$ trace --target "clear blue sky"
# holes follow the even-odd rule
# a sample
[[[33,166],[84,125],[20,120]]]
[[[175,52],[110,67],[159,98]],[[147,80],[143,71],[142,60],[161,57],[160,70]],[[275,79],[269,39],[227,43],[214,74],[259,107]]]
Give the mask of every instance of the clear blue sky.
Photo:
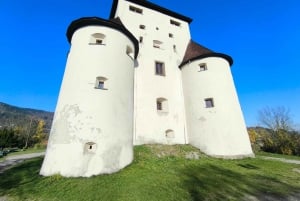
[[[152,2],[193,18],[191,25],[191,33],[193,40],[215,51],[227,54],[233,57],[234,63],[232,70],[242,109],[248,126],[258,125],[257,111],[267,106],[273,107],[284,106],[290,109],[295,123],[300,124],[300,0],[256,0],[252,1],[236,0],[192,0],[186,1],[172,0],[152,0]],[[113,0],[28,0],[24,1],[16,0],[0,0],[0,68],[1,72],[0,87],[0,101],[17,106],[54,111],[65,66],[67,53],[70,47],[65,36],[66,30],[71,21],[81,17],[90,16],[96,16],[104,18],[108,18]]]

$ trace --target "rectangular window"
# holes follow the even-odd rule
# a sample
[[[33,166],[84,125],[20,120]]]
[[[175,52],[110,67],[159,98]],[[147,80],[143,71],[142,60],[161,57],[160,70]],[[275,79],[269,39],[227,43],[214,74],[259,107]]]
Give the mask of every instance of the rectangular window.
[[[145,29],[145,25],[139,25],[140,30],[141,29]]]
[[[155,64],[155,74],[158,75],[165,76],[165,67],[163,62],[160,62],[156,61]]]
[[[172,20],[170,20],[170,23],[171,25],[180,26],[180,23],[176,21]]]
[[[210,108],[214,107],[214,103],[213,98],[209,98],[205,99],[205,102],[206,108]]]
[[[140,36],[139,38],[139,42],[142,43],[143,43],[143,37]]]
[[[139,8],[133,6],[129,6],[129,10],[136,13],[141,14],[143,13],[143,10]]]
[[[175,36],[171,33],[169,33],[169,38],[173,38]]]
[[[203,63],[199,64],[199,69],[200,71],[204,71],[207,70],[207,66],[206,63]]]
[[[157,110],[161,111],[162,109],[162,102],[158,101],[157,102]]]

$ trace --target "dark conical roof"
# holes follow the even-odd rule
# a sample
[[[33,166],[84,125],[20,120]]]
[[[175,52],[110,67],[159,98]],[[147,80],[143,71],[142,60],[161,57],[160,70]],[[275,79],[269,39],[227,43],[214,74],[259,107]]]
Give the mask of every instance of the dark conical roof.
[[[190,41],[186,49],[186,51],[183,59],[181,64],[179,65],[179,69],[180,68],[187,63],[199,59],[210,57],[221,57],[227,60],[231,66],[233,63],[233,61],[231,57],[227,55],[220,53],[216,53],[209,49],[191,40]]]

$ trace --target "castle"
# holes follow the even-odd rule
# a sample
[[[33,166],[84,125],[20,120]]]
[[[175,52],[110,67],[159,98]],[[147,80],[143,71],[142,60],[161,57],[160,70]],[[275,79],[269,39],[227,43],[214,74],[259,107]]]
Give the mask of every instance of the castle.
[[[45,158],[40,173],[46,176],[56,174],[60,174],[67,177],[90,176],[118,171],[131,163],[133,159],[133,146],[143,144],[190,144],[200,149],[205,153],[214,157],[233,158],[249,157],[253,155],[230,69],[233,62],[231,57],[221,53],[217,53],[198,44],[191,39],[189,28],[192,19],[183,15],[144,0],[113,0],[111,12],[109,20],[93,17],[81,18],[72,22],[67,31],[67,38],[71,45],[58,100]]]

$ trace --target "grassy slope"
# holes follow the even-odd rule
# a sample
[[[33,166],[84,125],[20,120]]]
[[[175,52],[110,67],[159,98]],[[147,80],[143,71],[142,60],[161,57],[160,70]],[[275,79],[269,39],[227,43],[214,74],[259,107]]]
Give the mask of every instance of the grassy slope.
[[[14,168],[7,171],[4,175],[0,175],[0,196],[5,195],[20,200],[54,200],[78,200],[82,201],[86,200],[123,201],[153,201],[160,200],[164,201],[199,200],[241,200],[246,195],[244,194],[258,196],[265,194],[274,195],[278,197],[284,197],[295,192],[300,192],[300,174],[292,170],[296,168],[300,169],[300,165],[286,164],[281,162],[264,160],[259,158],[254,159],[230,160],[214,159],[201,154],[200,160],[190,160],[183,157],[189,152],[199,152],[190,146],[170,146],[150,145],[148,146],[137,146],[135,149],[135,159],[132,165],[115,174],[109,175],[96,176],[91,178],[62,178],[61,176],[43,177],[39,176],[38,173],[42,162],[42,158],[34,159],[26,162]]]

